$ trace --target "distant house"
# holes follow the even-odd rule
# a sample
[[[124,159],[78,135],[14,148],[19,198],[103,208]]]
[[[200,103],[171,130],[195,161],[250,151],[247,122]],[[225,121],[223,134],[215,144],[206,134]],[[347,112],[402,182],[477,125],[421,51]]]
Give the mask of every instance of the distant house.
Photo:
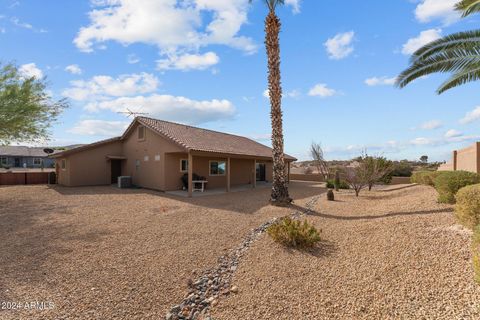
[[[55,162],[52,158],[48,158],[48,154],[44,152],[44,148],[37,147],[15,146],[0,146],[0,167],[7,168],[53,168]]]
[[[202,177],[208,181],[207,188],[225,188],[228,192],[231,186],[250,184],[254,187],[258,181],[272,181],[272,149],[248,138],[239,136],[145,117],[137,117],[130,125],[122,136],[98,142],[58,153],[52,156],[57,162],[58,183],[67,186],[105,185],[115,183],[119,176],[131,176],[135,185],[156,190],[167,191],[179,190],[183,189],[182,177],[188,175],[188,193],[192,194],[192,179]],[[288,169],[295,158],[285,155]]]

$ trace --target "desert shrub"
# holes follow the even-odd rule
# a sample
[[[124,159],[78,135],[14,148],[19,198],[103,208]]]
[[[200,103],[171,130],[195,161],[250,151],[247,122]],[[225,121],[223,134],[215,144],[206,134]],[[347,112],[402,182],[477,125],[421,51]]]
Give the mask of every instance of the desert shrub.
[[[478,284],[480,284],[480,226],[477,226],[474,231],[472,242],[473,263],[473,266],[475,274],[475,279]]]
[[[417,171],[412,174],[411,178],[411,182],[414,183],[430,186],[435,186],[435,181],[438,177],[446,172],[447,171]]]
[[[343,189],[346,190],[350,189],[350,187],[346,181],[342,180],[340,180],[339,186],[338,184],[339,189]],[[335,187],[335,181],[334,179],[331,179],[327,180],[327,188],[332,189],[336,188]]]
[[[316,229],[313,225],[304,220],[303,222],[286,217],[276,222],[269,227],[268,226],[267,232],[272,238],[275,241],[289,247],[304,248],[312,247],[321,240],[320,235],[320,231]]]
[[[476,184],[480,182],[479,176],[478,174],[464,171],[446,171],[436,177],[434,181],[436,190],[439,194],[438,201],[441,203],[448,203],[452,204],[455,203],[455,196],[458,191],[462,188],[466,186]]]
[[[329,189],[331,190],[328,190],[327,195],[327,200],[330,201],[334,201],[335,199],[334,193],[333,190]]]
[[[460,223],[472,229],[480,223],[480,184],[477,184],[464,187],[458,191],[455,197],[456,198],[455,215],[459,223]]]
[[[400,177],[408,177],[412,176],[413,168],[413,166],[407,161],[402,161],[398,162],[394,162],[393,165],[393,169],[391,173],[391,176]]]

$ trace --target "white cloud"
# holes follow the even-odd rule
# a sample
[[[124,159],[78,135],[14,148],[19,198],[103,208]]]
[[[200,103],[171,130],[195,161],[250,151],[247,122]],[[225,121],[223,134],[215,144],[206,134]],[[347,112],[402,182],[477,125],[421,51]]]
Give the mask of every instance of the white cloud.
[[[247,0],[232,0],[228,1],[212,0],[190,0],[186,1],[164,0],[96,0],[91,2],[94,8],[89,12],[90,24],[80,29],[74,41],[75,45],[82,51],[89,52],[94,51],[94,45],[104,43],[108,41],[115,41],[125,45],[136,43],[143,43],[157,46],[162,56],[167,57],[173,55],[198,54],[200,48],[210,45],[226,45],[243,51],[249,54],[256,52],[257,47],[253,40],[247,37],[239,35],[241,27],[247,22],[247,12],[250,6]]]
[[[290,5],[292,8],[293,13],[296,14],[300,13],[300,0],[285,0],[285,4],[288,5]]]
[[[139,62],[140,62],[140,58],[139,58],[134,54],[129,54],[127,57],[127,62],[130,64],[135,64]]]
[[[452,130],[448,130],[445,134],[445,138],[453,138],[463,136],[463,133],[458,131],[454,129],[450,129]]]
[[[390,85],[394,85],[396,80],[396,78],[395,77],[391,78],[387,77],[373,77],[365,80],[365,84],[369,86],[373,86]]]
[[[440,29],[431,29],[423,31],[418,35],[419,36],[410,39],[403,45],[402,49],[402,53],[405,55],[410,55],[412,54],[420,48],[427,44],[440,38],[441,36],[442,30]]]
[[[326,84],[318,84],[311,88],[308,94],[310,96],[319,96],[323,98],[330,97],[336,95],[338,92],[336,90],[329,88],[328,88]]]
[[[172,70],[170,69],[186,71],[191,70],[204,70],[212,66],[217,64],[220,60],[218,56],[213,52],[208,52],[204,54],[186,54],[179,56],[173,55],[165,59],[157,60],[157,68],[160,70]]]
[[[35,63],[27,63],[29,64],[24,64],[19,67],[19,72],[22,77],[29,78],[34,77],[38,79],[39,79],[43,78],[43,74],[42,70],[37,67]]]
[[[65,69],[65,71],[69,72],[69,73],[77,75],[82,74],[82,71],[80,67],[76,64],[71,64],[73,65],[68,65]]]
[[[421,137],[417,138],[416,138],[410,141],[411,144],[414,145],[420,146],[429,145],[433,143],[433,140],[427,138]]]
[[[129,96],[154,92],[160,84],[158,78],[151,74],[145,73],[136,74],[122,75],[117,78],[104,75],[95,76],[88,81],[80,80],[70,81],[71,87],[63,91],[63,96],[79,101],[85,101],[99,99],[105,99],[108,97],[116,97]]]
[[[344,33],[340,33],[329,39],[324,43],[325,46],[330,59],[339,60],[348,57],[355,50],[352,44],[355,35],[354,31]]]
[[[287,97],[292,98],[297,98],[301,96],[301,92],[299,90],[295,89],[294,90],[288,91],[286,94]]]
[[[460,17],[459,13],[455,11],[454,7],[458,0],[421,0],[415,10],[415,16],[417,20],[423,23],[431,22],[433,20],[437,19],[442,20],[444,24],[449,24],[456,21]]]
[[[190,124],[197,124],[231,118],[235,115],[235,107],[229,100],[207,100],[203,101],[193,100],[185,97],[166,95],[153,94],[149,96],[123,97],[105,101],[98,101],[87,104],[86,110],[93,112],[104,110],[109,110],[113,112],[124,112],[128,108],[134,106],[141,108],[141,111],[146,113],[150,116],[156,118]]]
[[[477,120],[480,119],[480,106],[477,106],[475,109],[467,113],[464,118],[463,117],[460,121],[461,124],[467,124]]]
[[[123,133],[128,126],[130,122],[120,121],[91,120],[81,120],[74,127],[67,131],[74,134],[84,135],[101,136],[117,136]]]
[[[424,130],[432,130],[440,128],[444,125],[443,124],[440,120],[430,120],[432,121],[423,122],[425,123],[421,124],[420,128]]]

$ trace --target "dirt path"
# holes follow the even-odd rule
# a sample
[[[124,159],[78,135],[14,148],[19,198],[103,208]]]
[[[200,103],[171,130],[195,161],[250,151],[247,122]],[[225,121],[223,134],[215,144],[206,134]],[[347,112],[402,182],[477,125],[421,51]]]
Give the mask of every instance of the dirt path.
[[[239,267],[233,281],[239,289],[238,294],[229,297],[212,310],[213,319],[480,319],[480,290],[473,280],[470,252],[470,233],[455,225],[451,206],[436,204],[436,192],[431,188],[419,186],[399,190],[365,193],[357,200],[349,191],[337,194],[337,201],[332,203],[323,199],[317,203],[315,212],[309,218],[317,227],[322,229],[324,241],[318,249],[309,253],[285,250],[265,236],[253,245]]]

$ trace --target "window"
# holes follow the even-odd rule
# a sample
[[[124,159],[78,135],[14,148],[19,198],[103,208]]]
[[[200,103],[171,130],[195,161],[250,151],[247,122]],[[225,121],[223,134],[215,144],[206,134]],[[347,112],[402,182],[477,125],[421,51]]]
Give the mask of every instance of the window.
[[[149,156],[147,155],[144,156],[144,161],[147,162],[149,161]]]
[[[180,171],[183,172],[188,172],[188,160],[186,159],[181,159],[180,162]]]
[[[210,161],[210,176],[221,176],[225,175],[226,169],[226,162],[224,161]]]
[[[42,159],[40,158],[34,158],[33,161],[33,165],[41,165],[42,163]]]
[[[135,168],[137,171],[140,167],[140,160],[137,159],[135,162]]]
[[[155,161],[160,161],[160,155],[155,155]]]
[[[0,165],[8,165],[8,158],[4,157],[0,157]]]
[[[61,162],[61,169],[64,170],[66,169],[66,159],[62,159]]]
[[[139,126],[138,129],[138,140],[145,140],[145,127],[143,126]]]

